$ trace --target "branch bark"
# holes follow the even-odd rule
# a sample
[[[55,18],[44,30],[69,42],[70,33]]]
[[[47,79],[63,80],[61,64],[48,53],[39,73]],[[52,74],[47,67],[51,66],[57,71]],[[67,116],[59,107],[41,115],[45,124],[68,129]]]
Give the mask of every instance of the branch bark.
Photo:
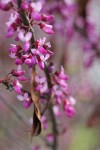
[[[56,120],[51,104],[50,106],[49,103],[50,103],[51,95],[51,86],[52,88],[51,78],[48,70],[48,66],[46,62],[45,64],[45,68],[44,71],[47,79],[48,87],[50,90],[48,94],[48,101],[45,111],[44,109],[44,113],[48,106],[49,105],[49,111],[51,116],[52,124],[52,130],[54,134],[54,142],[52,148],[53,150],[57,150],[57,127]],[[19,11],[20,14],[24,25],[27,26],[31,27],[30,28],[31,33],[32,31],[32,38],[31,42],[34,46],[35,49],[35,39],[34,30],[30,23],[29,19],[26,13],[24,12],[26,11],[20,10],[20,6],[22,2],[22,0],[17,0]]]

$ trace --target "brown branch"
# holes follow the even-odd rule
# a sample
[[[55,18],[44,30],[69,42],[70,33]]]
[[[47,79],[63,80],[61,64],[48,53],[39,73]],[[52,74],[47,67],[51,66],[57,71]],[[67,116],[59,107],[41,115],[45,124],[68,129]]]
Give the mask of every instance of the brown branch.
[[[30,23],[29,19],[26,13],[24,12],[26,11],[20,10],[20,7],[22,0],[17,0],[19,11],[20,14],[24,25],[27,26],[31,27],[30,28],[31,33],[32,31],[32,36],[31,45],[32,43],[35,48],[35,41],[34,30]],[[48,87],[50,90],[52,86],[49,72],[47,63],[45,63],[45,67],[44,71],[47,79]],[[48,94],[48,102],[45,109],[44,110],[42,114],[45,112],[48,106],[48,104],[51,98],[51,89]]]
[[[86,29],[87,24],[86,17],[87,17],[86,14],[87,16],[86,8],[88,4],[90,1],[91,0],[76,0],[78,1],[79,9],[79,16],[80,16],[84,19],[84,23],[85,23],[83,28],[78,27],[75,23],[74,25],[74,29],[75,27],[76,31],[78,31],[80,34],[81,35],[89,42],[90,42],[88,36]],[[92,44],[92,48],[95,52],[98,58],[99,56],[100,58],[100,49],[97,48],[96,44]]]
[[[78,0],[79,8],[79,15],[83,17],[84,18],[86,18],[86,7],[88,3],[90,0]]]
[[[32,31],[32,38],[31,43],[34,44],[33,46],[35,47],[35,39],[33,27],[31,25],[28,17],[26,13],[24,12],[26,11],[20,10],[20,6],[22,2],[22,0],[17,0],[19,11],[20,14],[24,25],[27,26],[31,27],[30,28],[31,33]],[[52,146],[53,150],[56,150],[57,148],[57,127],[56,120],[51,104],[49,107],[49,111],[51,116],[52,124],[52,128],[54,135],[54,139],[53,148]],[[50,76],[47,63],[45,63],[45,67],[44,71],[46,76],[48,85],[48,89],[50,89],[49,93],[48,94],[48,102],[46,108],[47,108],[51,98],[51,89],[52,85]]]
[[[20,6],[22,2],[22,0],[17,0],[19,12],[21,16],[23,23],[25,26],[29,26],[30,28],[30,32],[31,30],[32,36],[31,43],[33,44],[33,48],[36,46],[34,45],[35,43],[35,37],[33,28],[30,23],[29,19],[25,12],[26,11],[21,10],[20,7]]]
[[[54,141],[52,147],[53,150],[57,150],[57,144],[58,146],[57,141],[57,134],[58,136],[57,125],[56,120],[52,107],[51,103],[49,106],[49,110],[52,123],[52,129],[54,136]]]

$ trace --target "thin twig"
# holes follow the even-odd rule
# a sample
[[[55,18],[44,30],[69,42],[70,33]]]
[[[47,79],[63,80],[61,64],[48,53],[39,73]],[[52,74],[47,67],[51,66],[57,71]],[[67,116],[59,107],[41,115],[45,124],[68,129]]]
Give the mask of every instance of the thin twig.
[[[52,129],[54,136],[54,140],[52,148],[53,150],[57,150],[57,144],[58,146],[57,141],[57,134],[58,136],[57,125],[56,120],[52,107],[52,105],[49,105],[49,109],[48,107],[49,110],[52,123]]]
[[[31,42],[34,46],[35,48],[35,39],[33,27],[31,25],[28,17],[26,13],[24,12],[26,11],[20,10],[20,6],[22,2],[22,0],[17,0],[19,10],[20,16],[21,14],[22,21],[25,26],[29,26],[30,28],[31,33],[32,31],[32,38]],[[51,116],[52,124],[52,128],[54,135],[54,139],[53,148],[52,146],[53,150],[56,150],[57,148],[57,127],[56,120],[51,104],[49,107],[49,111]],[[46,108],[47,108],[51,98],[51,87],[52,87],[50,75],[48,69],[47,63],[45,63],[45,67],[44,71],[46,76],[48,85],[48,89],[50,89],[49,93],[48,94],[48,102]]]

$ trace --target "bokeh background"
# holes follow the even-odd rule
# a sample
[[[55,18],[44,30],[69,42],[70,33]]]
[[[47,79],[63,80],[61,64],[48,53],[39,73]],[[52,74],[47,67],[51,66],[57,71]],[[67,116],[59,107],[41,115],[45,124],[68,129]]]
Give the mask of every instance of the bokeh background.
[[[58,136],[58,150],[100,150],[100,60],[96,58],[90,67],[85,67],[84,62],[87,56],[82,49],[81,43],[82,41],[76,33],[73,38],[69,41],[62,35],[55,31],[55,34],[46,38],[51,42],[52,48],[55,54],[52,59],[55,65],[58,70],[62,64],[63,65],[67,74],[70,76],[69,84],[71,91],[72,95],[74,96],[77,101],[76,106],[76,115],[71,119],[67,118],[66,116],[58,119],[62,122],[63,126],[67,127],[67,131],[64,133]],[[48,150],[51,148],[45,144],[45,139],[43,138],[45,131],[42,131],[42,134],[38,137],[34,137],[32,143],[30,143],[30,136],[29,132],[31,129],[31,120],[33,108],[32,107],[27,110],[25,110],[16,97],[16,94],[7,90],[6,90],[4,86],[0,86],[0,150],[32,150],[35,145],[40,145],[40,150]],[[0,10],[0,77],[7,76],[5,75],[11,71],[11,69],[15,67],[12,59],[8,56],[8,52],[9,44],[14,42],[14,39],[8,39],[5,37],[7,28],[5,22],[7,22],[11,12],[4,12]],[[97,34],[100,35],[100,0],[91,0],[88,4],[90,11],[90,15],[97,28],[96,29]],[[39,37],[46,36],[42,32],[35,28],[37,34],[37,38]],[[51,123],[50,125],[49,130],[51,130]]]

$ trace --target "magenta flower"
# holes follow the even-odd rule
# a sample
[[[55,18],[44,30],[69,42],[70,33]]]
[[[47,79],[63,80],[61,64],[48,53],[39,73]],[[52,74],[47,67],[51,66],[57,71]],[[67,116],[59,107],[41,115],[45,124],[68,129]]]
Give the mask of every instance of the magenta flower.
[[[23,62],[20,58],[16,58],[15,63],[16,65],[20,65],[24,63]]]
[[[41,54],[40,54],[38,58],[37,56],[37,64],[41,67],[39,68],[44,69],[44,62],[50,58],[50,56],[51,55],[47,54],[45,56]]]
[[[15,91],[17,94],[21,94],[22,93],[21,89],[22,91],[22,86],[19,82],[18,80],[14,80],[13,83],[13,87]]]
[[[30,42],[26,42],[25,41],[24,46],[23,48],[26,53],[29,49],[30,47]]]
[[[6,22],[7,26],[10,27],[17,21],[18,17],[18,13],[14,13],[16,14],[11,14],[11,15],[8,22]]]
[[[52,25],[48,25],[44,23],[40,23],[39,25],[42,30],[48,34],[53,34],[54,33],[53,28],[53,26]]]
[[[16,53],[10,53],[9,56],[14,59],[16,58]]]
[[[9,26],[6,36],[7,38],[11,38],[14,34],[15,32],[14,28],[10,27]]]
[[[26,1],[22,1],[21,6],[22,9],[26,11],[27,10],[29,9],[29,3]]]
[[[38,49],[31,49],[31,51],[34,55],[34,56],[36,59],[36,64],[38,64],[41,69],[44,69],[44,62],[50,58],[50,55],[52,55],[52,52],[50,53],[51,52],[45,49],[41,46],[38,46]]]
[[[25,30],[20,30],[18,33],[18,38],[23,42],[29,42],[31,40],[32,34],[33,33],[29,32],[25,33]]]
[[[54,105],[53,107],[53,111],[56,117],[60,117],[61,116],[61,112],[58,105]]]
[[[70,78],[64,73],[64,69],[61,65],[61,70],[60,71],[55,73],[56,78],[58,76],[59,79],[62,80],[68,80]],[[56,81],[58,82],[57,79]]]
[[[50,42],[45,43],[46,41],[46,37],[41,38],[43,39],[40,38],[40,39],[36,41],[36,47],[41,46],[46,49],[51,48],[51,46]],[[52,52],[52,54],[53,54],[53,53]]]
[[[61,70],[56,72],[54,75],[54,84],[52,88],[52,92],[54,96],[56,104],[58,104],[53,107],[54,114],[57,116],[60,116],[61,114],[59,110],[59,105],[63,104],[62,105],[66,115],[69,117],[72,117],[75,113],[74,104],[75,106],[76,101],[73,97],[69,96],[68,98],[69,91],[68,86],[66,81],[68,80],[68,76],[66,74],[65,76],[64,69],[65,68],[61,67]]]
[[[30,67],[31,67],[36,64],[36,57],[34,55],[33,57],[29,58],[31,57],[25,59],[24,63]]]
[[[67,83],[68,77],[64,72],[64,68],[62,66],[60,70],[54,73],[54,67],[52,62],[48,64],[47,60],[54,54],[50,50],[51,46],[50,41],[46,43],[46,39],[45,37],[41,39],[37,40],[35,39],[34,34],[35,30],[33,29],[35,25],[41,28],[45,33],[50,34],[54,34],[53,26],[48,23],[54,19],[53,15],[48,15],[44,14],[44,7],[42,10],[42,5],[41,1],[37,2],[33,2],[32,0],[21,0],[20,2],[16,0],[0,0],[0,8],[4,10],[9,10],[12,6],[14,11],[15,9],[17,13],[11,15],[7,23],[8,28],[7,33],[7,37],[10,38],[17,32],[15,40],[18,44],[11,44],[9,50],[9,56],[14,59],[15,64],[17,65],[17,69],[14,69],[3,79],[0,79],[0,82],[4,84],[8,89],[13,90],[17,93],[17,97],[19,101],[21,101],[23,105],[26,109],[30,107],[33,102],[34,104],[34,111],[32,125],[32,136],[40,133],[41,128],[41,124],[43,124],[44,130],[48,128],[48,117],[40,114],[44,114],[45,110],[48,106],[49,102],[53,96],[54,99],[52,107],[53,111],[55,117],[59,117],[64,113],[61,113],[62,107],[64,111],[67,116],[71,117],[76,113],[74,108],[75,102],[74,98],[69,96],[69,91]],[[73,34],[74,30],[73,25],[73,20],[72,14],[74,7],[66,5],[67,1],[65,2],[55,2],[54,6],[52,10],[56,8],[60,12],[63,17],[68,19],[63,23],[59,22],[58,26],[62,27],[64,24],[63,29],[64,29],[62,33],[68,33],[69,38]],[[22,84],[24,81],[28,81],[32,85],[31,92],[25,90],[20,83],[20,80]],[[53,145],[54,139],[54,134],[47,134],[45,139]],[[29,72],[30,77],[25,78],[25,71],[21,68],[27,65],[28,66]],[[42,71],[45,76],[41,76],[37,74],[37,70],[39,71],[41,68],[40,75]],[[41,147],[35,146],[32,150],[39,150]],[[41,8],[43,13],[41,13]],[[52,22],[53,23],[56,21]],[[31,74],[30,72],[31,69]],[[31,96],[32,93],[32,98]],[[43,107],[43,112],[42,110]],[[48,116],[48,111],[47,114]]]
[[[76,112],[74,107],[70,105],[65,105],[64,107],[66,115],[69,117],[73,117],[74,116]]]
[[[64,91],[68,91],[68,86],[66,82],[67,79],[68,81],[68,76],[64,73],[64,69],[62,66],[60,71],[55,73],[54,78],[54,80],[57,85],[56,85],[56,90],[60,88],[58,87],[57,86],[60,86],[61,87],[61,91],[66,92]],[[55,87],[55,86],[54,85],[54,87]]]
[[[9,52],[12,53],[16,53],[17,51],[18,50],[16,45],[12,44],[10,44]]]
[[[23,71],[20,65],[17,67],[17,70],[13,69],[11,73],[13,76],[18,77],[23,76],[25,73],[24,69]]]
[[[54,17],[53,15],[48,15],[48,16],[44,14],[42,14],[42,21],[50,21],[48,22],[53,21]]]
[[[46,139],[49,143],[53,143],[54,139],[54,135],[50,133],[46,135]]]
[[[17,96],[18,100],[23,102],[24,109],[25,107],[26,109],[30,107],[32,103],[32,99],[29,97],[28,93],[24,93],[23,97],[22,95],[19,95]]]
[[[65,112],[68,117],[73,117],[74,116],[76,112],[74,106],[76,104],[76,100],[72,97],[71,96],[65,100],[64,103],[64,108]]]
[[[47,54],[47,50],[45,50],[42,46],[38,46],[38,51],[42,54]]]
[[[36,12],[32,12],[31,15],[32,19],[34,19],[36,21],[41,21],[42,18],[40,13]]]
[[[17,79],[24,82],[28,80],[27,78],[23,76],[19,76]]]
[[[15,15],[11,14],[11,15],[8,22],[6,23],[8,27],[7,34],[5,35],[9,38],[11,38],[14,34],[15,32],[21,24],[21,21],[18,13],[16,11]]]
[[[37,42],[39,42],[37,44],[37,48],[38,46],[38,45],[40,45],[39,46],[43,46],[44,45],[46,41],[46,37],[41,38],[43,39],[40,38]]]
[[[47,84],[46,79],[45,77],[41,77],[38,75],[35,76],[35,80],[37,83],[36,91],[37,90],[38,91],[42,94],[47,92],[48,88]]]
[[[5,11],[9,11],[7,10],[11,9],[12,5],[12,1],[10,0],[0,0],[0,9],[4,10]]]
[[[40,12],[42,8],[42,3],[40,2],[33,2],[30,4],[30,8],[31,7],[33,12]]]

